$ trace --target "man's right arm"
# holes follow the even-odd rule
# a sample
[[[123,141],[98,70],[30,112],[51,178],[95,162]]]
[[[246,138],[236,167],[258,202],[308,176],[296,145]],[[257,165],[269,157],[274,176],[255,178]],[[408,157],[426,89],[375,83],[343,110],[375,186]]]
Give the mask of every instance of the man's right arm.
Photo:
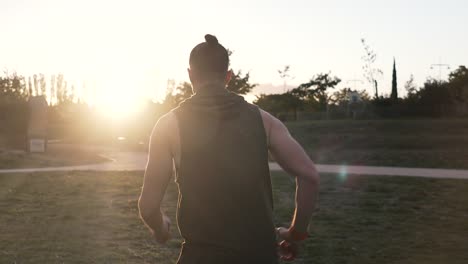
[[[309,222],[313,212],[318,194],[319,184],[319,176],[314,164],[299,144],[291,135],[283,123],[266,112],[262,111],[262,115],[267,132],[269,144],[269,149],[275,160],[285,171],[296,179],[296,208],[292,220],[290,229],[292,228],[299,233],[307,233]]]

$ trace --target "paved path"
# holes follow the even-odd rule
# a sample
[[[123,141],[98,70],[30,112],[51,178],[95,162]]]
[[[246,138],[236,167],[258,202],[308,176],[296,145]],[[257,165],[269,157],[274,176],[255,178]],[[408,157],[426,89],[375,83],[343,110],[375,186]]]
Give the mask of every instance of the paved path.
[[[361,166],[322,165],[318,163],[317,167],[320,173],[338,173],[360,175],[376,175],[399,176],[411,176],[418,177],[439,178],[462,179],[468,179],[468,170],[433,169],[413,168],[385,167]],[[37,172],[60,171],[127,171],[144,170],[148,155],[144,152],[122,152],[108,151],[102,155],[111,160],[110,162],[89,165],[60,167],[38,168],[14,169],[0,170],[0,173],[26,173]],[[270,163],[270,169],[274,171],[282,170],[277,163]]]
[[[345,175],[374,175],[397,176],[411,176],[416,177],[437,178],[460,179],[468,179],[468,170],[437,169],[415,168],[389,167],[361,166],[352,166],[330,165],[326,165],[318,164],[317,167],[318,171],[322,173],[339,173]],[[270,163],[270,170],[281,170],[278,164],[274,163]]]

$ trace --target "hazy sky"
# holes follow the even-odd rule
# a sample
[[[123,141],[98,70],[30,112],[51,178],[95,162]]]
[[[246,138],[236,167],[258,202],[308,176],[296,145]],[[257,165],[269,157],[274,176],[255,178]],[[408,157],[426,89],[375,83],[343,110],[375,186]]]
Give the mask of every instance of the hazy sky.
[[[251,80],[256,83],[270,83],[282,85],[277,70],[287,64],[291,65],[291,72],[296,78],[289,82],[294,85],[307,81],[314,74],[330,71],[342,79],[344,85],[352,85],[346,81],[352,79],[364,79],[361,71],[363,50],[360,39],[364,37],[378,55],[376,65],[385,72],[381,82],[381,92],[390,93],[393,56],[397,59],[398,81],[400,91],[412,72],[419,85],[429,76],[438,77],[438,70],[431,70],[430,65],[441,61],[455,67],[468,64],[468,35],[466,30],[468,9],[468,1],[464,0],[405,0],[383,1],[377,0],[329,1],[299,0],[277,1],[249,1],[245,0],[227,1],[206,0],[188,1],[109,1],[86,0],[76,1],[54,0],[0,0],[0,25],[2,25],[0,45],[0,67],[15,71],[25,75],[42,72],[47,74],[63,72],[66,78],[75,81],[85,79],[102,89],[116,89],[124,94],[124,89],[132,89],[134,96],[164,94],[167,78],[185,82],[189,51],[202,40],[205,33],[215,34],[224,46],[234,51],[232,58],[232,68],[251,72]],[[370,89],[370,85],[366,83],[358,87]]]

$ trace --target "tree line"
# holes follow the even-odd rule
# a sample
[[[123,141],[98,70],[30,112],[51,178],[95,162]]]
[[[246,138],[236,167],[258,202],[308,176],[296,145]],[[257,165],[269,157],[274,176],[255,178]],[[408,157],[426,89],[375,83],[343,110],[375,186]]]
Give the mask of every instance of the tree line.
[[[369,78],[374,84],[375,94],[372,98],[365,90],[354,90],[349,87],[334,91],[341,79],[328,73],[322,73],[315,75],[307,82],[303,83],[291,90],[280,94],[260,94],[254,103],[258,105],[263,109],[276,115],[289,114],[289,119],[297,120],[297,112],[326,112],[332,109],[336,112],[341,110],[344,114],[354,103],[351,95],[358,95],[360,105],[366,106],[362,113],[362,118],[400,118],[423,117],[459,117],[468,116],[468,69],[464,66],[460,66],[449,74],[448,80],[436,80],[429,77],[420,88],[415,84],[413,74],[405,84],[406,95],[402,97],[398,96],[396,67],[394,63],[392,82],[392,89],[390,95],[379,95],[375,79]],[[338,115],[338,118],[345,118],[346,114]]]
[[[375,90],[373,97],[363,90],[354,90],[348,87],[337,90],[336,88],[343,80],[330,72],[315,74],[307,81],[290,90],[286,90],[286,81],[292,79],[289,65],[277,72],[284,81],[284,93],[272,94],[261,94],[256,97],[255,104],[283,120],[288,121],[301,119],[304,114],[323,114],[318,118],[400,118],[423,117],[455,117],[468,116],[468,69],[464,66],[460,66],[449,74],[448,80],[436,80],[429,77],[420,88],[415,84],[413,75],[405,84],[407,94],[403,97],[398,95],[396,63],[394,59],[390,95],[382,95],[378,81],[383,72],[375,67],[376,53],[362,40],[364,51],[362,70],[367,81]],[[49,102],[49,124],[60,124],[57,129],[52,126],[49,133],[55,137],[73,134],[78,138],[90,139],[92,133],[101,135],[101,139],[109,138],[113,126],[110,122],[97,114],[94,109],[85,102],[80,101],[75,94],[75,86],[68,83],[63,74],[52,75],[48,78],[43,74],[35,74],[31,76],[22,76],[16,73],[5,72],[0,78],[0,134],[7,134],[13,137],[26,134],[29,111],[27,101],[32,96],[45,95]],[[176,85],[174,81],[168,82],[166,96],[159,102],[146,101],[144,111],[130,121],[133,125],[126,125],[117,129],[125,129],[129,135],[138,140],[147,138],[153,125],[159,117],[192,95],[191,83],[183,82]],[[233,73],[232,79],[226,88],[235,93],[244,95],[253,91],[257,85],[250,80],[250,74],[238,70]]]

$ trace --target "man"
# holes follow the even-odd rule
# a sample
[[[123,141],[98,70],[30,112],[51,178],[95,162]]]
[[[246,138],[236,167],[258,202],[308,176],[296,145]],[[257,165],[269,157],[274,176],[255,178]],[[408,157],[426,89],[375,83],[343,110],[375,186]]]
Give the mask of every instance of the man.
[[[160,207],[175,165],[179,196],[177,215],[179,230],[184,239],[178,263],[223,263],[278,263],[278,258],[291,261],[297,255],[297,243],[306,238],[309,222],[318,192],[319,178],[315,166],[299,144],[291,137],[286,128],[280,121],[256,106],[248,103],[241,96],[228,92],[225,88],[231,77],[232,72],[228,70],[229,62],[228,52],[213,35],[205,35],[206,42],[198,44],[191,52],[188,72],[195,94],[160,119],[155,126],[151,136],[149,156],[139,203],[140,215],[158,242],[164,243],[169,239],[171,222]],[[281,227],[275,230],[272,211],[273,205],[268,160],[269,150],[280,166],[296,179],[296,208],[290,228]],[[277,247],[276,234],[281,241],[281,247]]]

